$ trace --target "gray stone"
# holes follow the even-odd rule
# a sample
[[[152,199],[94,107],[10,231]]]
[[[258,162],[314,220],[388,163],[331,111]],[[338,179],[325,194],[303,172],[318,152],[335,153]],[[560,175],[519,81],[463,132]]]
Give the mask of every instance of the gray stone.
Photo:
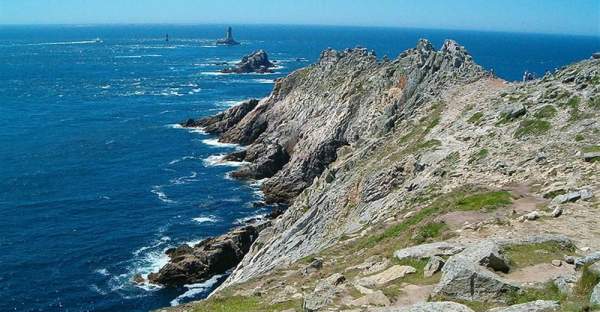
[[[579,258],[575,259],[575,265],[578,270],[580,268],[587,264],[592,264],[597,262],[600,261],[600,251],[596,251],[586,256]]]
[[[600,276],[600,262],[596,262],[589,266],[588,269],[592,272],[593,272],[599,276]]]
[[[436,242],[434,243],[424,244],[406,248],[394,252],[394,256],[399,260],[410,259],[425,259],[429,258],[433,256],[451,256],[456,254],[464,250],[464,246],[452,243],[444,242]]]
[[[424,276],[426,277],[430,277],[441,270],[444,265],[444,259],[440,257],[436,256],[431,256],[424,268]]]
[[[353,300],[350,304],[354,306],[388,306],[392,303],[387,296],[380,290],[377,290],[364,296],[357,299]]]
[[[584,161],[589,162],[600,160],[600,152],[590,152],[588,153],[583,153],[582,157]]]
[[[566,275],[557,277],[554,281],[554,285],[558,288],[561,294],[570,295],[573,293],[574,286],[577,281],[577,277],[574,273],[570,275]]]
[[[526,220],[532,221],[536,220],[540,217],[540,213],[537,211],[532,211],[524,216]]]
[[[361,278],[357,281],[359,285],[366,287],[381,286],[386,284],[397,279],[404,277],[405,275],[415,273],[416,269],[410,266],[395,265],[380,273]]]
[[[524,115],[527,111],[526,107],[521,103],[514,103],[516,104],[511,104],[506,106],[503,110],[502,113],[504,118],[511,120],[511,119],[515,119],[519,117]]]
[[[515,305],[507,307],[499,308],[495,308],[488,311],[489,312],[556,312],[560,311],[560,304],[556,301],[542,300],[534,301],[522,304]]]
[[[473,312],[473,310],[464,305],[458,303],[447,301],[449,302],[428,302],[420,303],[407,307],[390,307],[381,309],[373,310],[379,312]]]
[[[551,202],[551,204],[563,204],[569,202],[574,202],[580,199],[582,194],[578,191],[574,191],[576,192],[571,192],[564,194],[556,196]]]
[[[301,273],[304,275],[309,275],[321,269],[323,265],[323,263],[322,259],[314,259],[313,261],[301,270]]]
[[[439,283],[434,290],[434,295],[439,295],[453,299],[483,301],[500,302],[505,302],[510,294],[519,289],[519,287],[505,280],[492,271],[497,271],[508,272],[509,268],[506,260],[500,250],[499,245],[492,241],[483,241],[467,248],[462,252],[449,258],[442,270],[442,277]]]
[[[563,208],[561,207],[556,207],[552,212],[552,216],[555,218],[560,217],[563,213]]]
[[[593,192],[589,189],[583,189],[579,191],[581,196],[581,200],[587,201],[593,198]]]
[[[598,283],[593,289],[593,290],[590,297],[590,304],[593,305],[600,305],[600,283]]]
[[[319,281],[315,287],[314,291],[304,297],[303,306],[304,311],[310,312],[317,311],[331,304],[336,296],[340,293],[340,289],[337,286],[341,284],[345,281],[345,277],[342,274],[336,273],[325,279]]]

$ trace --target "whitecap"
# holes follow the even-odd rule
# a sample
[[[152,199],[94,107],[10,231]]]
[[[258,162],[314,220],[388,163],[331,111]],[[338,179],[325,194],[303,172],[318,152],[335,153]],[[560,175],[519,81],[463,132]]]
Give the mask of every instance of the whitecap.
[[[261,220],[266,218],[268,214],[269,213],[261,213],[263,214],[258,214],[242,218],[238,218],[235,223],[238,225],[241,225],[247,223],[248,221],[256,219]]]
[[[217,106],[222,107],[232,107],[240,104],[246,101],[242,100],[225,100],[223,101],[217,102]]]
[[[41,43],[37,43],[27,44],[25,45],[34,46],[53,45],[71,45],[84,44],[88,44],[101,43],[101,41],[95,40],[89,40],[85,41],[79,41],[61,42],[57,42]]]
[[[205,139],[201,141],[207,145],[214,147],[229,148],[238,148],[242,147],[238,144],[232,143],[227,143],[219,142],[218,139]]]
[[[267,84],[274,83],[274,79],[254,79],[251,81],[262,84]]]
[[[102,89],[108,89],[112,87],[110,84],[106,84],[108,85],[103,85],[99,87]]]
[[[191,182],[197,181],[199,181],[193,178],[197,177],[197,173],[196,172],[192,172],[191,175],[187,176],[180,177],[172,179],[169,181],[174,185],[182,185],[187,184]]]
[[[103,268],[95,270],[95,273],[99,274],[103,276],[107,276],[111,275],[109,274],[107,269]]]
[[[115,58],[136,58],[153,57],[162,57],[162,55],[154,54],[148,54],[146,55],[127,55],[115,56]]]
[[[204,165],[207,167],[223,166],[238,167],[245,165],[248,162],[231,161],[225,160],[226,155],[224,154],[221,154],[217,155],[212,155],[204,159],[203,160]]]
[[[183,161],[189,160],[193,160],[198,158],[194,156],[185,156],[174,160],[170,162],[169,161],[169,165],[173,165]]]
[[[231,75],[232,73],[215,72],[202,72],[199,74],[204,75],[216,76],[227,75]]]
[[[171,306],[178,306],[183,299],[192,299],[196,296],[200,294],[205,292],[215,286],[224,275],[214,275],[209,279],[202,283],[185,285],[183,286],[189,289],[187,291],[170,302]]]
[[[157,195],[158,199],[163,202],[168,203],[175,203],[176,201],[169,199],[166,194],[162,191],[162,187],[160,186],[153,186],[151,192]]]
[[[195,218],[191,219],[194,221],[198,223],[214,223],[218,221],[217,217],[213,215],[208,215],[210,216],[202,216]]]

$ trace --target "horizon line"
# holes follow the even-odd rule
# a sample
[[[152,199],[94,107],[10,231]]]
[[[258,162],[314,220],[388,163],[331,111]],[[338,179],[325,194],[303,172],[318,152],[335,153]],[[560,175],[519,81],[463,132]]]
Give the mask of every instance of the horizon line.
[[[407,26],[393,25],[360,25],[338,24],[311,24],[291,23],[287,24],[281,23],[253,23],[249,22],[245,23],[235,22],[231,23],[221,22],[210,23],[192,22],[101,22],[94,22],[90,23],[8,23],[6,24],[0,23],[0,27],[36,26],[77,26],[81,27],[90,26],[124,26],[131,25],[135,26],[150,25],[169,25],[176,26],[180,25],[197,26],[221,26],[225,25],[238,26],[294,26],[317,27],[377,28],[394,29],[434,30],[435,31],[456,31],[471,32],[494,33],[517,34],[546,35],[555,36],[572,36],[579,37],[600,38],[600,33],[595,34],[579,33],[549,32],[502,30],[488,30],[460,28],[444,28]]]

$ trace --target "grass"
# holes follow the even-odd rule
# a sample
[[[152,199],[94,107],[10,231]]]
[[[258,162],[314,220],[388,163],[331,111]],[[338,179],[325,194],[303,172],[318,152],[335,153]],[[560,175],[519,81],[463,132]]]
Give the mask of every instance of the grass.
[[[505,249],[507,258],[510,260],[511,268],[520,268],[530,266],[541,263],[549,263],[553,260],[558,259],[563,259],[565,255],[569,255],[575,252],[574,246],[565,246],[557,242],[544,242],[546,243],[529,244],[510,246]]]
[[[434,216],[440,215],[445,212],[456,211],[492,211],[502,207],[510,205],[512,201],[510,193],[503,191],[477,191],[466,189],[460,189],[453,192],[440,196],[429,205],[419,210],[411,217],[400,223],[391,226],[387,228],[382,232],[362,239],[354,246],[358,250],[372,247],[385,240],[401,237],[405,238],[423,234],[426,239],[436,238],[436,231],[443,233],[444,226],[431,224]]]
[[[551,128],[551,124],[547,121],[539,119],[528,119],[522,121],[516,131],[514,135],[515,138],[519,138],[532,136],[536,136],[544,134]]]
[[[506,206],[512,203],[512,200],[509,192],[503,191],[497,191],[495,192],[487,192],[474,194],[465,196],[459,199],[455,203],[455,210],[464,211],[491,211],[501,207]]]
[[[294,309],[298,310],[301,306],[300,302],[292,301],[286,302],[279,304],[269,304],[261,302],[260,298],[254,297],[232,296],[226,296],[228,297],[217,298],[213,298],[203,301],[194,307],[193,312],[236,312],[240,311],[255,312],[280,311],[287,309]]]
[[[468,162],[470,164],[478,162],[483,159],[484,159],[489,155],[489,151],[487,149],[483,148],[471,156]]]
[[[414,235],[413,234],[412,240],[417,244],[421,244],[430,240],[440,237],[448,228],[446,224],[442,222],[432,222],[426,224],[418,229]]]
[[[478,125],[481,121],[481,120],[484,115],[482,112],[477,112],[471,116],[467,121],[468,122],[472,124]]]
[[[574,138],[576,142],[579,142],[585,140],[584,134],[583,136],[581,133],[574,136],[576,137]]]
[[[582,152],[586,153],[593,152],[600,152],[600,146],[587,146],[583,148],[582,147]]]
[[[537,111],[535,112],[534,117],[541,119],[548,118],[553,118],[555,115],[556,117],[557,112],[556,108],[552,105],[545,105]]]
[[[439,146],[441,145],[441,141],[433,139],[434,140],[431,140],[418,144],[416,147],[417,150],[427,149]]]
[[[596,96],[598,97],[591,98],[588,102],[588,106],[596,110],[600,110],[600,96]]]
[[[424,277],[424,269],[428,261],[419,259],[411,259],[411,258],[400,260],[394,258],[394,264],[410,266],[416,269],[416,273],[409,274],[402,278],[400,282],[417,285],[430,285],[437,284],[441,277],[441,272],[436,273],[430,277]]]
[[[521,304],[538,300],[542,300],[561,301],[565,299],[565,296],[561,294],[561,293],[557,286],[552,282],[548,282],[541,288],[527,288],[511,293],[507,301],[508,305]]]

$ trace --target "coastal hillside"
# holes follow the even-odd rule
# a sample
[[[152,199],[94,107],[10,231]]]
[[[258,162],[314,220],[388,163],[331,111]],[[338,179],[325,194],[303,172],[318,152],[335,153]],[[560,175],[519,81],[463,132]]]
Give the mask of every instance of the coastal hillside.
[[[367,49],[325,50],[316,64],[301,69],[276,82],[271,95],[258,101],[248,101],[218,115],[185,124],[218,134],[221,142],[242,144],[246,149],[230,154],[227,159],[248,163],[232,174],[236,178],[261,180],[266,202],[289,204],[287,210],[263,229],[232,273],[209,299],[176,307],[171,311],[589,311],[600,303],[600,202],[600,59],[583,60],[538,79],[521,83],[508,83],[477,65],[464,47],[449,39],[437,50],[426,40],[420,40],[415,47],[402,53],[395,59],[379,59]]]

